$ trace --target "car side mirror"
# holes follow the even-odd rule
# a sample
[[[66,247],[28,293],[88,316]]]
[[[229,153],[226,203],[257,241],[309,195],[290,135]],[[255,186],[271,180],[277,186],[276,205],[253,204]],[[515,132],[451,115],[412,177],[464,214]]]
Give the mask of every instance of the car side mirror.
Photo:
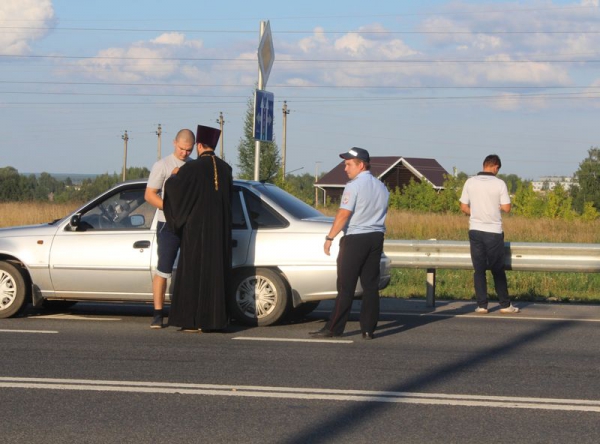
[[[145,225],[145,217],[142,215],[135,214],[137,215],[134,215],[130,216],[130,225],[133,227],[140,227]]]
[[[79,226],[81,218],[81,214],[80,213],[76,213],[78,214],[73,215],[70,220],[70,226],[75,228]]]

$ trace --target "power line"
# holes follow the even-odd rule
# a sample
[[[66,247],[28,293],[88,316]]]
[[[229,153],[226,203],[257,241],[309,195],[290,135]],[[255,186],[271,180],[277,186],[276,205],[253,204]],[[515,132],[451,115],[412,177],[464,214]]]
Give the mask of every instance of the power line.
[[[420,90],[425,89],[439,90],[450,89],[526,89],[600,89],[600,86],[588,86],[574,85],[570,86],[560,85],[530,86],[517,85],[491,86],[431,86],[424,85],[420,86],[392,85],[364,85],[360,86],[354,85],[300,85],[272,84],[270,88],[299,89],[410,89]],[[135,83],[113,82],[72,82],[50,81],[24,81],[0,80],[0,84],[64,85],[71,86],[119,86],[160,87],[182,87],[241,88],[249,88],[249,85],[237,84],[181,84],[159,83]]]
[[[359,60],[353,59],[286,59],[278,61],[278,64],[297,63],[339,63],[362,64],[366,63],[373,64],[377,63],[388,64],[451,63],[473,63],[494,64],[557,63],[600,63],[600,59],[596,60],[586,60],[574,59],[570,60],[550,59],[528,60],[468,59],[396,59],[392,60],[388,59],[363,59]],[[256,63],[256,58],[243,59],[235,58],[208,58],[172,57],[141,57],[119,56],[78,56],[56,55],[20,55],[0,54],[1,58],[60,59],[90,59],[113,60],[152,60],[175,61],[195,61],[247,63],[249,62]]]
[[[600,31],[571,30],[567,31],[534,30],[520,31],[508,31],[476,30],[462,31],[442,30],[430,31],[420,30],[402,31],[380,30],[338,30],[330,31],[320,30],[318,34],[328,34],[332,35],[347,34],[370,35],[458,35],[485,34],[496,35],[547,34],[554,35],[577,34],[600,34]],[[72,27],[46,27],[24,26],[0,26],[0,30],[20,30],[29,31],[33,30],[50,31],[95,32],[144,32],[167,33],[207,33],[211,34],[215,33],[230,34],[256,34],[256,30],[230,30],[220,29],[216,30],[206,29],[163,29],[141,28],[94,28]],[[273,34],[315,34],[314,28],[310,30],[285,30],[273,31]]]

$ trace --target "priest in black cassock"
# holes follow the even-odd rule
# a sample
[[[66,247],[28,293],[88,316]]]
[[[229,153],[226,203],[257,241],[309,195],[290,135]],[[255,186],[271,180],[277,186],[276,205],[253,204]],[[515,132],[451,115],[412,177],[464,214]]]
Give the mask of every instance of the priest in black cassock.
[[[214,149],[222,132],[218,129],[198,125],[196,137],[198,158],[188,162],[166,181],[165,187],[164,210],[166,222],[172,230],[181,235],[181,246],[169,316],[169,325],[181,327],[185,331],[214,331],[223,330],[228,324],[228,315],[226,305],[226,297],[231,279],[232,260],[231,245],[231,213],[232,169],[227,163],[215,155]]]

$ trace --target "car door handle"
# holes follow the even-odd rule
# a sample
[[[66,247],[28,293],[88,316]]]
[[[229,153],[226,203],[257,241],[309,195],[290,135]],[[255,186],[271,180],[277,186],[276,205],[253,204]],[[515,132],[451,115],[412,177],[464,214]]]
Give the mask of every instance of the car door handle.
[[[143,241],[138,241],[133,244],[133,248],[136,249],[140,249],[149,248],[151,244],[151,242],[147,240]]]

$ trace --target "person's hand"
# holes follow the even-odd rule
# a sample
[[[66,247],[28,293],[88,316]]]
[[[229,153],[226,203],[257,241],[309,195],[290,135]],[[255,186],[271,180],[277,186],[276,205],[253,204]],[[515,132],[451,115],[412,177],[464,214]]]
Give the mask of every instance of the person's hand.
[[[324,244],[324,250],[325,254],[329,256],[330,254],[330,249],[332,242],[331,240],[326,240]]]
[[[179,167],[176,167],[172,170],[171,175],[176,175],[178,173],[179,169]]]

